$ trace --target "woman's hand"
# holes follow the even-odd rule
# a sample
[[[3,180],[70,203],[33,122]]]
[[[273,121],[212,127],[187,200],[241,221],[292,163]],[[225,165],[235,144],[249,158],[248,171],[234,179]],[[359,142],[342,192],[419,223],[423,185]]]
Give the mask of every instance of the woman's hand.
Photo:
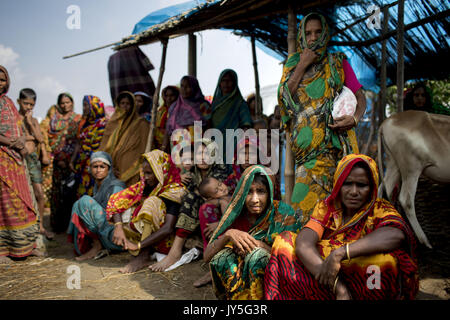
[[[114,229],[113,238],[112,240],[115,245],[122,246],[126,251],[127,249],[128,251],[126,238],[122,225],[116,225]]]
[[[345,255],[345,251],[344,247],[341,247],[331,252],[329,256],[324,260],[319,272],[316,276],[316,280],[318,280],[320,284],[330,287],[332,289],[334,285],[335,280],[341,267],[341,262]]]
[[[205,236],[208,241],[215,230],[219,222],[215,222],[213,223],[208,223],[205,228],[204,231]]]
[[[229,229],[225,234],[232,243],[236,252],[241,255],[245,255],[249,253],[259,246],[259,245],[258,241],[251,236],[251,235],[246,232],[241,231],[236,229]]]
[[[16,139],[12,139],[11,141],[10,148],[17,149],[15,150],[20,151],[25,148],[25,144],[26,138],[27,137],[23,136]]]
[[[344,115],[344,116],[334,119],[334,124],[329,124],[329,127],[333,130],[342,131],[346,131],[351,129],[356,126],[356,121],[353,116],[348,115]]]
[[[191,181],[192,177],[190,173],[188,172],[180,175],[181,181],[184,185],[188,185]]]
[[[308,48],[306,48],[300,55],[300,61],[297,67],[300,68],[302,67],[306,69],[308,67],[313,63],[318,56],[317,55],[314,51]]]

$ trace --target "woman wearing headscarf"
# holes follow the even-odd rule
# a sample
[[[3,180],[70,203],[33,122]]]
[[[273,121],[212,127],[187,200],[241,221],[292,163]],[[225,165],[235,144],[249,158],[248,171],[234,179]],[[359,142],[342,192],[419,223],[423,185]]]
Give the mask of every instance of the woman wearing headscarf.
[[[176,102],[179,96],[179,91],[178,87],[174,86],[166,86],[161,92],[163,103],[157,110],[157,117],[155,127],[155,148],[163,151],[168,152],[169,144],[170,137],[166,133],[166,127],[169,114],[168,112],[171,105]]]
[[[39,253],[35,248],[36,246],[35,241],[39,232],[39,225],[37,222],[37,215],[33,202],[31,185],[27,176],[27,171],[25,159],[27,152],[25,145],[25,133],[20,115],[11,99],[6,95],[10,85],[10,79],[6,68],[0,65],[0,264],[7,263],[11,261],[8,257],[20,258]]]
[[[224,69],[221,73],[217,84],[212,102],[212,110],[211,123],[212,127],[220,130],[224,136],[223,145],[224,153],[232,147],[227,148],[225,144],[225,139],[226,129],[231,129],[235,130],[239,128],[244,129],[252,127],[253,123],[247,103],[243,98],[238,85],[238,77],[235,71],[231,69]]]
[[[166,127],[166,134],[169,138],[171,148],[181,142],[182,137],[187,134],[190,135],[192,142],[194,139],[194,122],[199,120],[202,124],[202,129],[208,127],[211,115],[211,107],[209,103],[205,98],[202,92],[197,79],[192,76],[185,76],[181,79],[180,86],[180,93],[177,100],[170,107],[168,113],[169,114]],[[178,129],[186,129],[188,132],[180,132],[175,136],[172,137],[173,132]]]
[[[309,221],[298,235],[291,232],[281,233],[275,240],[270,261],[266,270],[265,285],[265,299],[304,299],[321,300],[344,299],[370,300],[387,299],[414,299],[418,289],[418,269],[414,252],[416,244],[413,233],[403,218],[387,200],[377,198],[378,182],[378,170],[374,160],[364,155],[351,154],[343,158],[339,163],[334,176],[333,189],[331,195],[316,205]]]
[[[77,187],[77,196],[78,198],[85,194],[92,195],[92,191],[94,187],[94,180],[89,172],[91,154],[99,148],[105,129],[106,124],[107,122],[103,103],[97,96],[87,95],[83,99],[83,115],[78,129],[77,142],[70,164],[72,169],[75,173],[75,179]]]
[[[113,242],[127,250],[136,258],[119,271],[126,273],[134,272],[150,264],[150,253],[152,249],[167,255],[171,247],[174,234],[174,229],[182,200],[186,190],[181,181],[179,170],[172,161],[170,155],[160,150],[155,149],[148,153],[142,155],[140,174],[140,181],[124,190],[113,195],[110,199],[107,206],[107,219],[114,223],[114,229]]]
[[[134,95],[130,92],[124,91],[118,95],[115,103],[116,109],[112,117],[108,122],[100,145],[99,150],[107,152],[111,155],[118,178],[129,186],[139,181],[139,172],[141,156],[145,151],[150,125],[148,121],[139,116]]]
[[[75,150],[78,128],[82,116],[73,112],[74,104],[72,96],[68,93],[61,93],[58,97],[57,104],[51,107],[47,115],[50,116],[41,123],[41,127],[44,137],[44,141],[47,145],[47,151],[51,161],[51,166],[43,167],[44,185],[50,181],[44,177],[51,175],[50,208],[51,209],[50,220],[52,228],[57,232],[62,232],[66,231],[70,217],[70,211],[66,208],[70,208],[75,200],[76,192],[72,183],[74,173],[71,174],[70,165],[71,159]]]
[[[283,69],[283,75],[278,90],[279,103],[281,110],[283,127],[289,130],[286,138],[290,140],[291,147],[296,164],[295,179],[295,185],[292,193],[291,204],[302,218],[303,223],[307,221],[317,201],[324,199],[331,193],[333,173],[339,160],[345,155],[359,152],[354,128],[365,112],[366,104],[363,91],[344,55],[340,52],[334,53],[327,51],[327,46],[330,36],[328,26],[323,15],[312,13],[305,16],[300,23],[297,39],[297,52],[290,55]],[[354,115],[347,115],[334,119],[331,115],[334,99],[341,91],[344,85],[350,89],[356,95],[357,105]]]
[[[95,184],[93,188],[93,196],[85,195],[75,202],[72,208],[72,215],[67,233],[69,234],[69,242],[73,242],[76,254],[80,256],[75,259],[79,261],[94,258],[104,248],[109,251],[114,250],[123,250],[123,248],[115,245],[112,241],[114,226],[106,221],[106,209],[109,198],[114,194],[126,188],[126,185],[114,175],[111,156],[107,153],[102,151],[94,152],[90,155],[89,168],[88,173],[92,175]]]
[[[265,269],[270,257],[271,248],[276,235],[284,231],[298,232],[302,224],[297,220],[293,209],[287,204],[273,200],[273,181],[271,170],[259,165],[254,165],[245,170],[233,195],[232,199],[220,221],[204,253],[204,261],[209,262],[213,281],[213,285],[216,296],[220,299],[239,300],[258,300],[263,298],[263,289]]]
[[[450,108],[444,106],[434,102],[431,90],[424,82],[419,82],[405,92],[404,111],[410,110],[423,111],[437,114],[450,115]]]
[[[143,118],[145,119],[149,122],[151,122],[151,117],[153,100],[151,96],[146,93],[141,91],[136,91],[138,92],[134,92],[134,94],[139,115]]]

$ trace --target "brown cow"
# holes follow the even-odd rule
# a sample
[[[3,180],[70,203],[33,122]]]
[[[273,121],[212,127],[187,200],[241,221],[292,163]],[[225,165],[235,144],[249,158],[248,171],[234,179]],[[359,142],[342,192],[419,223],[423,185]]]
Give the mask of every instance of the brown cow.
[[[388,199],[392,202],[392,194],[395,186],[400,185],[399,201],[416,235],[420,242],[430,248],[432,248],[416,217],[414,202],[418,180],[421,174],[435,181],[443,183],[450,183],[450,116],[441,115],[418,111],[407,111],[396,114],[385,120],[379,128],[378,145],[378,159],[381,176],[383,176],[382,159],[382,147],[384,148],[386,156],[385,160],[386,170],[379,189],[379,196],[382,192],[382,186],[384,184]]]

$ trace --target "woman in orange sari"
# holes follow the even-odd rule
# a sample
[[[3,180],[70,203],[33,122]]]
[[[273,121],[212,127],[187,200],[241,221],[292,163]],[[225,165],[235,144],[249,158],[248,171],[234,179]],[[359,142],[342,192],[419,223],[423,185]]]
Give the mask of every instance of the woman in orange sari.
[[[418,289],[418,270],[414,253],[415,243],[413,233],[400,215],[390,203],[377,197],[378,175],[375,161],[364,155],[351,154],[345,157],[339,162],[334,178],[334,185],[331,195],[322,201],[318,202],[308,222],[298,235],[291,232],[281,233],[275,240],[272,249],[272,255],[266,270],[265,283],[265,298],[272,300],[286,299],[313,300],[349,299],[366,300],[393,299],[414,299]]]

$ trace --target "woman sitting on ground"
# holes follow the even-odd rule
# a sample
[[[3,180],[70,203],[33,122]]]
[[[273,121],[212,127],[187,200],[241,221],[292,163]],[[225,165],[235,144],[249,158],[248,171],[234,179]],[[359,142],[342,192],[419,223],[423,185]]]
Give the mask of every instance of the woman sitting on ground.
[[[260,165],[254,165],[245,170],[228,207],[212,237],[204,253],[204,261],[209,262],[216,296],[220,299],[234,299],[257,300],[263,298],[263,288],[265,268],[269,260],[272,244],[276,235],[283,231],[299,232],[301,226],[292,208],[287,204],[273,200],[273,182],[270,170]]]
[[[93,192],[93,197],[85,195],[75,202],[72,209],[72,215],[67,233],[69,234],[69,242],[73,242],[75,250],[77,254],[76,260],[81,261],[94,258],[105,248],[109,251],[114,250],[122,251],[123,248],[114,244],[113,239],[114,226],[106,221],[106,209],[109,198],[114,194],[126,188],[126,184],[115,177],[112,167],[112,160],[110,155],[105,152],[99,151],[91,154],[90,161],[89,171],[95,181]]]
[[[388,201],[377,198],[378,178],[376,163],[368,156],[351,154],[343,158],[338,164],[334,178],[333,190],[329,197],[317,203],[309,221],[298,235],[291,232],[282,233],[275,240],[270,261],[266,270],[265,285],[265,299],[310,299],[314,300],[351,299],[363,300],[380,299],[414,299],[418,289],[418,273],[413,251],[415,246],[414,237],[410,229],[400,215]]]
[[[140,181],[126,189],[115,194],[110,199],[107,206],[107,220],[114,222],[114,229],[113,242],[127,250],[135,257],[129,264],[119,271],[123,273],[132,273],[150,264],[150,253],[154,250],[164,254],[168,253],[173,239],[175,227],[180,208],[181,200],[187,191],[181,182],[179,170],[172,161],[170,156],[162,151],[156,149],[148,153],[144,154],[140,172]]]

